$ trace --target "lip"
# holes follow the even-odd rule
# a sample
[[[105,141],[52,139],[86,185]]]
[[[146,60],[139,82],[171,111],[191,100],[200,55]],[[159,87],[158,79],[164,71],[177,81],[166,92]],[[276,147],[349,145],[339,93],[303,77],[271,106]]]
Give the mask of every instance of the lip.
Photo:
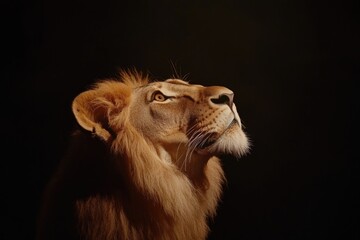
[[[234,117],[232,121],[225,130],[221,133],[217,139],[219,139],[231,129],[237,124],[239,123],[237,121]]]
[[[226,129],[219,135],[215,138],[208,141],[202,147],[197,149],[200,152],[208,152],[209,149],[214,145],[215,145],[218,140],[232,128],[237,124],[239,123],[237,121],[234,117],[233,119]],[[208,133],[211,135],[215,135],[215,133]]]

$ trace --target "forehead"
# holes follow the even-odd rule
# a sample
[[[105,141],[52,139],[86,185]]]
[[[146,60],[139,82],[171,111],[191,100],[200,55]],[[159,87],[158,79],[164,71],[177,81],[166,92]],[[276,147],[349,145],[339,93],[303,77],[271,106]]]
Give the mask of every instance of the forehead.
[[[159,82],[153,82],[148,84],[144,86],[144,90],[155,90],[172,91],[177,91],[201,88],[204,86],[200,85],[190,84],[188,82],[178,79],[167,79],[167,80]]]

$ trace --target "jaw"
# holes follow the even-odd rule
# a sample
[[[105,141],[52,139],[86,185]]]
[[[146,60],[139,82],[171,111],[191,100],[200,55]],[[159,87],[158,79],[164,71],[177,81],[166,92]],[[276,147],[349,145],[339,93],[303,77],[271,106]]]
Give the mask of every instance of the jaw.
[[[175,165],[178,169],[180,171],[186,175],[192,180],[204,175],[204,169],[210,158],[226,154],[231,155],[235,157],[239,157],[247,153],[249,148],[249,143],[246,135],[242,130],[240,124],[235,120],[223,133],[214,135],[214,139],[210,140],[208,145],[203,148],[189,149],[188,144],[188,138],[183,134],[179,135],[175,138],[167,138],[167,141],[162,142],[161,146],[157,150],[161,157],[161,159],[166,159],[166,161]]]
[[[238,158],[247,153],[249,149],[249,143],[248,139],[246,135],[242,130],[240,124],[235,119],[224,132],[218,135],[217,139],[210,142],[208,146],[204,148],[196,149],[199,154],[217,155],[228,154]]]

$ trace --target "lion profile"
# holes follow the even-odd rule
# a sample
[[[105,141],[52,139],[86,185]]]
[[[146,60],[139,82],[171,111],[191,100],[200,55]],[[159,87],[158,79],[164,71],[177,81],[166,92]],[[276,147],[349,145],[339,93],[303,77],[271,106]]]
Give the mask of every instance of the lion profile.
[[[80,129],[74,133],[67,153],[46,189],[39,218],[37,240],[49,239],[134,240],[146,239],[167,240],[197,240],[206,239],[209,231],[207,221],[216,214],[217,205],[222,193],[222,188],[225,178],[218,156],[222,154],[231,154],[239,158],[248,151],[249,145],[233,100],[234,93],[226,87],[194,85],[179,79],[170,79],[163,81],[150,81],[148,77],[136,71],[123,71],[119,79],[109,79],[97,82],[92,88],[81,93],[73,99],[72,110]]]

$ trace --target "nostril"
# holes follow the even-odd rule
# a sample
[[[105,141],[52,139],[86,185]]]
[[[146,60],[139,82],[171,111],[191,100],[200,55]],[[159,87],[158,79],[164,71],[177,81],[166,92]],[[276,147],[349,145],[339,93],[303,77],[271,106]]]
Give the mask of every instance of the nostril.
[[[231,107],[233,102],[233,94],[222,94],[217,98],[212,98],[210,99],[212,103],[217,104],[226,104]]]
[[[230,100],[228,96],[224,95],[221,95],[217,98],[211,98],[211,101],[216,104],[225,104],[229,102]]]

